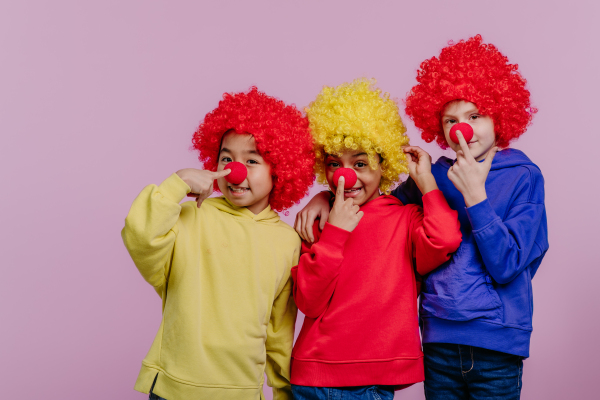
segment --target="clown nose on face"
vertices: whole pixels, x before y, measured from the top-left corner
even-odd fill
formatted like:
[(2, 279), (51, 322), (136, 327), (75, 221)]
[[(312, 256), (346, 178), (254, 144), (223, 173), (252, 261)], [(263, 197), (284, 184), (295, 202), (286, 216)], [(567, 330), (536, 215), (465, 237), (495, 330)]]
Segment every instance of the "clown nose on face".
[(457, 136), (456, 133), (457, 130), (461, 132), (464, 138), (467, 143), (472, 139), (473, 135), (473, 130), (471, 126), (467, 123), (459, 123), (452, 126), (452, 127), (449, 134), (450, 138), (454, 143), (459, 144), (459, 141)]
[(337, 185), (339, 179), (342, 175), (344, 178), (344, 189), (347, 190), (352, 188), (355, 184), (357, 180), (357, 176), (354, 170), (349, 168), (340, 168), (335, 171), (333, 178), (334, 185)]
[(237, 162), (231, 162), (225, 165), (224, 169), (229, 169), (232, 171), (224, 177), (227, 182), (231, 183), (236, 185), (242, 183), (246, 179), (247, 175), (247, 169), (243, 163)]

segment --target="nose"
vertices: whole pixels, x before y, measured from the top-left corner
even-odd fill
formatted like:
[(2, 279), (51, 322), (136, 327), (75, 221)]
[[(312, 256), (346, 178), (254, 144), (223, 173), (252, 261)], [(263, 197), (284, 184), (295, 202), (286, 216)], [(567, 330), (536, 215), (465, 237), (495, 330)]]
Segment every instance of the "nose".
[(454, 143), (458, 144), (459, 142), (456, 132), (458, 130), (461, 132), (466, 142), (469, 142), (472, 138), (474, 133), (472, 127), (467, 123), (462, 122), (452, 126), (449, 134), (450, 138)]
[(247, 169), (245, 165), (239, 162), (231, 162), (225, 165), (224, 169), (229, 169), (232, 171), (224, 177), (227, 182), (234, 184), (240, 184), (246, 179), (247, 175)]
[(340, 168), (335, 171), (333, 178), (333, 181), (336, 186), (340, 177), (343, 176), (344, 178), (344, 189), (347, 190), (353, 187), (357, 180), (357, 176), (354, 170), (349, 168)]

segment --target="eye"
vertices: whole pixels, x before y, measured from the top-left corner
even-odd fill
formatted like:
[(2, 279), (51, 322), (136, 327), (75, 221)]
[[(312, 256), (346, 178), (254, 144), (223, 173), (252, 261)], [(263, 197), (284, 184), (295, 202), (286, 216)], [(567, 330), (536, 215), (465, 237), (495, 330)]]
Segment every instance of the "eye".
[(221, 162), (223, 162), (227, 163), (232, 161), (232, 159), (228, 156), (224, 156), (221, 158)]
[(454, 119), (448, 119), (444, 122), (447, 124), (455, 124), (456, 122), (456, 120)]
[(256, 160), (251, 159), (246, 162), (249, 164), (258, 164), (260, 163)]
[(338, 162), (332, 161), (328, 163), (327, 166), (331, 168), (336, 168), (340, 166)]
[(367, 163), (363, 161), (359, 161), (355, 163), (355, 167), (359, 168), (363, 168), (369, 165), (367, 164), (369, 163)]
[(482, 115), (474, 114), (476, 115), (473, 115), (469, 118), (473, 120), (480, 118), (481, 116)]

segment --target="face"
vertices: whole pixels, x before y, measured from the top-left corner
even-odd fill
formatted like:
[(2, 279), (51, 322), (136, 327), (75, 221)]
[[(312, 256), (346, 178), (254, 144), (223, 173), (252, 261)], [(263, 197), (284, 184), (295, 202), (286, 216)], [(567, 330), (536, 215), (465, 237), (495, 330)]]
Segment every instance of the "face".
[(357, 175), (357, 181), (353, 188), (344, 191), (344, 198), (353, 198), (353, 204), (359, 206), (379, 197), (379, 186), (382, 174), (379, 164), (374, 171), (369, 165), (368, 160), (368, 155), (361, 149), (356, 151), (347, 151), (340, 157), (333, 155), (327, 155), (325, 160), (326, 166), (326, 178), (331, 189), (335, 191), (337, 186), (337, 182), (333, 183), (333, 175), (338, 168), (349, 168), (355, 171)]
[(473, 103), (461, 100), (448, 103), (442, 112), (442, 125), (445, 137), (448, 144), (455, 152), (460, 150), (460, 145), (455, 143), (450, 139), (449, 134), (450, 130), (454, 124), (464, 122), (470, 124), (474, 132), (473, 137), (468, 144), (472, 156), (478, 161), (483, 160), (489, 151), (496, 144), (493, 120), (490, 116), (480, 114), (476, 105)]
[(255, 214), (257, 214), (264, 210), (269, 204), (269, 196), (273, 186), (272, 178), (270, 172), (270, 166), (257, 151), (254, 137), (249, 134), (238, 134), (234, 130), (224, 135), (219, 156), (218, 171), (222, 171), (227, 163), (234, 161), (240, 162), (245, 165), (248, 171), (247, 177), (242, 183), (235, 185), (226, 181), (224, 177), (217, 180), (220, 190), (231, 203), (237, 206), (246, 207)]

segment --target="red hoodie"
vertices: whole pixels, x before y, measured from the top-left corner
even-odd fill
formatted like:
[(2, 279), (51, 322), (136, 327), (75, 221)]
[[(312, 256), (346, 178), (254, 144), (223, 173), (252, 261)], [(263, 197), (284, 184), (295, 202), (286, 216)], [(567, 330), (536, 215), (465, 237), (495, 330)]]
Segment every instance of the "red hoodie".
[(318, 220), (315, 224), (315, 244), (304, 243), (298, 266), (292, 268), (295, 301), (298, 307), (305, 315), (303, 326), (292, 353), (292, 384), (307, 386), (330, 387), (376, 385), (392, 385), (400, 387), (425, 380), (417, 314), (417, 291), (415, 270), (422, 276), (448, 260), (461, 243), (461, 233), (456, 211), (450, 209), (442, 193), (437, 189), (423, 196), (423, 209), (415, 205), (404, 205), (393, 196), (381, 196), (363, 205), (364, 216), (352, 233), (327, 223), (322, 232), (318, 232)]

